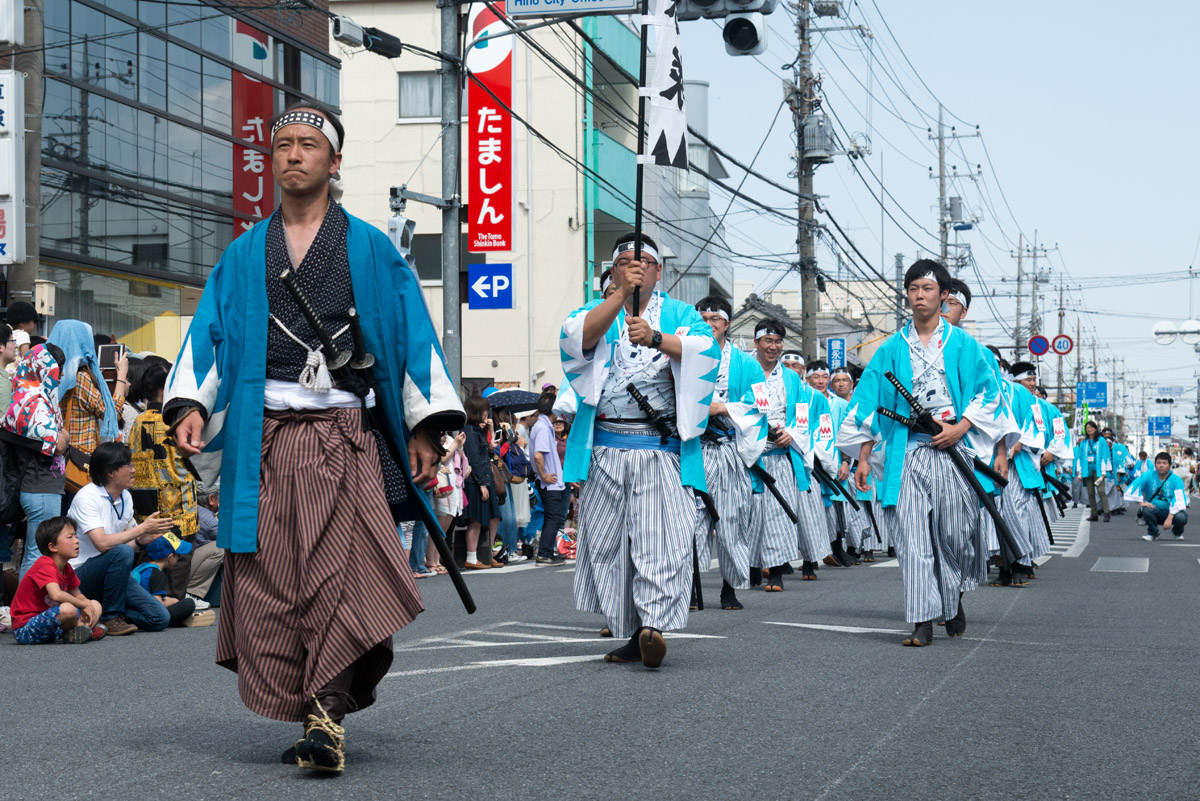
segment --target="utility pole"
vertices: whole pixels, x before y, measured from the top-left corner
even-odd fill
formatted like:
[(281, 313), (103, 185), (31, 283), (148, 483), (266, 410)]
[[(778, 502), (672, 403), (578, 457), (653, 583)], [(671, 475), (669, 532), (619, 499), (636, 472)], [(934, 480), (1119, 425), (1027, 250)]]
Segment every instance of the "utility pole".
[(798, 147), (798, 247), (800, 259), (802, 317), (801, 321), (802, 351), (806, 361), (819, 357), (816, 323), (817, 291), (815, 245), (813, 227), (813, 179), (814, 163), (806, 154), (805, 127), (813, 111), (814, 83), (811, 62), (811, 49), (809, 38), (811, 0), (799, 0), (796, 6), (799, 47), (797, 85), (799, 92), (799, 102), (794, 105)]
[(1091, 342), (1092, 350), (1092, 369), (1093, 381), (1098, 381), (1098, 364), (1096, 356), (1096, 340), (1094, 337)]
[(10, 265), (8, 269), (8, 306), (18, 299), (33, 303), (34, 283), (38, 276), (40, 259), (40, 197), (44, 54), (44, 26), (42, 0), (26, 0), (24, 18), (24, 43), (14, 60), (14, 68), (25, 75), (23, 120), (25, 128), (25, 181), (24, 194), (26, 229), (26, 254), (24, 263)]
[(938, 127), (938, 144), (939, 174), (938, 178), (939, 188), (939, 223), (940, 245), (940, 261), (945, 267), (948, 257), (948, 244), (949, 216), (946, 197), (945, 154), (945, 140), (943, 120), (943, 108), (939, 102)]
[(952, 139), (978, 137), (980, 135), (978, 125), (974, 134), (962, 135), (957, 134), (954, 126), (951, 126), (949, 135), (946, 134), (943, 121), (943, 108), (939, 102), (938, 129), (936, 137), (930, 128), (928, 132), (928, 139), (937, 141), (939, 167), (937, 176), (939, 193), (939, 216), (940, 262), (949, 269), (948, 262), (949, 232), (952, 224), (946, 192), (946, 173), (945, 152), (946, 138)]
[(1039, 324), (1037, 311), (1038, 289), (1038, 285), (1039, 279), (1037, 267), (1038, 250), (1037, 241), (1037, 231), (1035, 228), (1035, 235), (1033, 241), (1033, 247), (1031, 252), (1032, 258), (1032, 289), (1031, 308), (1030, 327), (1029, 331), (1031, 337), (1039, 332)]
[(1017, 254), (1017, 280), (1016, 303), (1016, 315), (1014, 327), (1014, 360), (1019, 358), (1022, 344), (1021, 329), (1021, 311), (1023, 267), (1023, 253), (1024, 249), (1023, 240), (1023, 233), (1020, 233)]
[(442, 60), (439, 70), (441, 74), (441, 122), (443, 129), (441, 153), (442, 197), (449, 202), (442, 208), (442, 277), (443, 327), (442, 346), (451, 382), (458, 391), (461, 386), (461, 304), (459, 289), (461, 224), (460, 219), (461, 196), (459, 186), (461, 133), (460, 126), (460, 94), (459, 28), (460, 18), (458, 0), (437, 0), (440, 11), (441, 52), (452, 57)]
[(904, 323), (905, 313), (904, 303), (903, 299), (906, 295), (903, 285), (904, 267), (904, 258), (902, 252), (895, 254), (895, 276), (897, 296), (896, 303), (896, 331), (900, 331)]
[[(1061, 408), (1063, 395), (1063, 356), (1059, 354), (1057, 360), (1057, 379), (1056, 402)], [(1058, 336), (1061, 337), (1064, 332), (1064, 320), (1065, 316), (1064, 299), (1064, 288), (1060, 277), (1058, 315)]]

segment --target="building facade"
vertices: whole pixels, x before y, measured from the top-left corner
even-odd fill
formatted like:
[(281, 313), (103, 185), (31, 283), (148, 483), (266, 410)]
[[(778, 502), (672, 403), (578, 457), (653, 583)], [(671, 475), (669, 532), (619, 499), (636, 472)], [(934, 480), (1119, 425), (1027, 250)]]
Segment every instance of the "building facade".
[(55, 319), (81, 319), (138, 351), (151, 350), (173, 359), (209, 272), (233, 238), (276, 208), (276, 196), (271, 175), (267, 121), (293, 99), (339, 106), (339, 61), (328, 53), (328, 17), (316, 9), (247, 11), (258, 3), (165, 3), (160, 0), (55, 0), (44, 3), (45, 30), (44, 99), (42, 122), (39, 277), (56, 283)]

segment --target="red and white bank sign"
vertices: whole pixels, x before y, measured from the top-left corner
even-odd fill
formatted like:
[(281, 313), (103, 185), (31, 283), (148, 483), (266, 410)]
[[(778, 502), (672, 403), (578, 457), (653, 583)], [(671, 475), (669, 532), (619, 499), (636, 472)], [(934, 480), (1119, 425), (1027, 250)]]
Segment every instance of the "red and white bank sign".
[[(504, 107), (511, 107), (512, 85), (512, 35), (493, 39), (486, 39), (471, 50), (466, 59), (466, 65), (490, 94), (472, 81), (468, 85), (468, 212), (468, 250), (474, 252), (512, 250), (513, 169), (512, 119)], [(507, 27), (488, 5), (472, 4), (468, 19), (468, 41), (485, 32), (491, 34), (506, 31)], [(492, 5), (503, 13), (505, 2), (497, 2)]]
[[(269, 84), (252, 78), (235, 68), (232, 73), (232, 136), (247, 145), (235, 144), (233, 148), (233, 209), (256, 220), (267, 217), (274, 209), (274, 187), (269, 154), (270, 142), (268, 123), (273, 115), (273, 89)], [(240, 21), (235, 21), (233, 40), (234, 61), (262, 74), (269, 74), (272, 65), (269, 36)], [(253, 221), (237, 218), (234, 222), (234, 238), (253, 226)]]

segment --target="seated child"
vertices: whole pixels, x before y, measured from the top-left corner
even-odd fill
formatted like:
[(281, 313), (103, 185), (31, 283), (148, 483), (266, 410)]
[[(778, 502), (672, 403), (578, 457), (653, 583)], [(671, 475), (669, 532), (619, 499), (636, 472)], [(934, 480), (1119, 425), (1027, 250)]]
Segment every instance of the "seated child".
[(169, 532), (149, 542), (145, 547), (149, 561), (139, 565), (131, 571), (131, 575), (148, 592), (159, 600), (168, 610), (170, 627), (179, 627), (196, 612), (195, 601), (189, 597), (179, 600), (169, 594), (167, 570), (175, 566), (180, 556), (190, 553), (192, 549), (190, 543), (182, 540), (174, 533)]
[(21, 579), (11, 607), (13, 632), (18, 644), (52, 643), (61, 640), (78, 644), (102, 637), (106, 630), (97, 624), (102, 608), (98, 601), (88, 599), (79, 591), (80, 582), (68, 561), (79, 555), (79, 543), (75, 521), (68, 517), (60, 516), (46, 520), (39, 525), (35, 534), (36, 545), (41, 555)]

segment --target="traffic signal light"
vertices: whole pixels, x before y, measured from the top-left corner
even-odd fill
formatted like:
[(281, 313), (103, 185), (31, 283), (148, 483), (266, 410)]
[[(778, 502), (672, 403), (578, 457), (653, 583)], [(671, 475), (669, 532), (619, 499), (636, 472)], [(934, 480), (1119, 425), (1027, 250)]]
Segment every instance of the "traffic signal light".
[(779, 0), (678, 0), (676, 8), (677, 18), (681, 21), (722, 18), (726, 19), (723, 36), (727, 53), (731, 55), (759, 55), (767, 50), (767, 23), (765, 16), (773, 12)]

